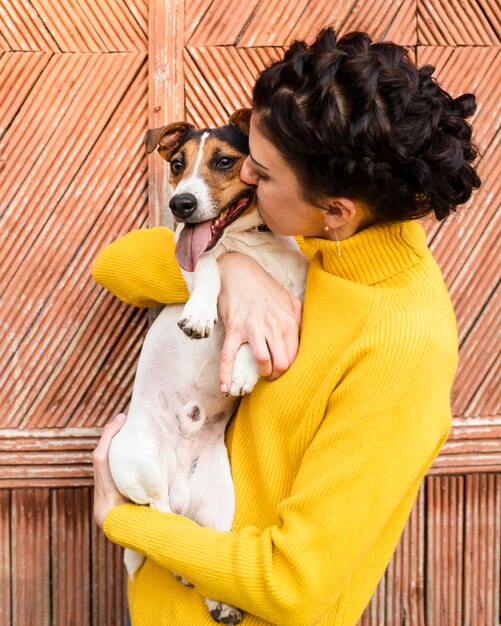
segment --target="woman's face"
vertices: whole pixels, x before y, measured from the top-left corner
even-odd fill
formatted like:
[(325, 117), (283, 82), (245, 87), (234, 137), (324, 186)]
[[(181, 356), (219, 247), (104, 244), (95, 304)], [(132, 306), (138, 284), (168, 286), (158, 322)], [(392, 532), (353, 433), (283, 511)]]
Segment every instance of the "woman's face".
[(290, 236), (301, 235), (311, 237), (325, 237), (325, 220), (322, 210), (304, 200), (295, 174), (276, 147), (260, 132), (257, 123), (259, 118), (255, 113), (251, 119), (249, 138), (250, 154), (243, 163), (240, 174), (242, 181), (256, 186), (257, 208), (265, 224), (274, 232), (281, 235)]

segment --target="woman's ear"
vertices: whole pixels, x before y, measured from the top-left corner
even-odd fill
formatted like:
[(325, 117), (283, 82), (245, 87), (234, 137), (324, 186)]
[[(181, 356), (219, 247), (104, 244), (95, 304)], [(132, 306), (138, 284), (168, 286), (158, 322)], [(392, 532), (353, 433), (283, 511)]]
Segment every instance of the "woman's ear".
[(324, 214), (326, 227), (333, 230), (347, 224), (353, 224), (356, 220), (360, 218), (360, 205), (351, 199), (342, 197), (334, 197), (329, 198), (323, 211)]

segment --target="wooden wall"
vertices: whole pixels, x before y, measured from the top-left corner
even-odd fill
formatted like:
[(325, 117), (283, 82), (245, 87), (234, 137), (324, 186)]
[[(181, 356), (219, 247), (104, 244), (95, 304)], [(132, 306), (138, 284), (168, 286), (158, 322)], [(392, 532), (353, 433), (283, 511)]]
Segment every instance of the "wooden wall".
[(499, 368), (499, 246), (500, 152), (499, 147), (500, 59), (500, 6), (493, 0), (251, 0), (247, 3), (225, 0), (0, 0), (0, 235), (4, 241), (0, 261), (0, 397), (3, 410), (0, 416), (0, 626), (125, 624), (124, 574), (120, 551), (106, 541), (91, 520), (91, 453), (103, 423), (127, 406), (138, 353), (147, 323), (145, 312), (126, 307), (92, 283), (89, 272), (94, 256), (105, 244), (132, 229), (160, 222), (168, 194), (165, 169), (159, 159), (142, 154), (143, 130), (183, 118), (203, 126), (223, 123), (234, 109), (247, 104), (253, 77), (295, 37), (311, 38), (320, 26), (333, 22), (342, 32), (358, 28), (408, 46), (420, 64), (433, 63), (441, 80), (453, 93), (474, 90), (481, 104), (474, 119), (483, 187), (460, 214), (442, 225), (426, 224), (431, 247), (443, 270), (459, 320), (460, 366), (453, 393), (454, 431), (425, 481), (398, 549), (360, 624), (366, 626), (495, 626), (500, 623), (501, 515), (501, 430)]

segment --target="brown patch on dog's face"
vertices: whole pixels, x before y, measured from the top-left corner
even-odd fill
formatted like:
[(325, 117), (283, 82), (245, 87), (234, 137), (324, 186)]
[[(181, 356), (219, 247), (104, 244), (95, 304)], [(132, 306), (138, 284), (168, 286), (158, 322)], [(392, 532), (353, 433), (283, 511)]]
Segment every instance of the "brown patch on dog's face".
[(175, 189), (181, 180), (186, 181), (192, 177), (195, 183), (196, 179), (203, 181), (210, 191), (211, 198), (215, 206), (225, 208), (239, 193), (252, 188), (241, 180), (239, 175), (241, 167), (247, 155), (238, 150), (233, 146), (217, 137), (209, 134), (205, 140), (203, 148), (201, 135), (186, 142), (181, 147), (172, 157), (170, 163), (170, 182)]

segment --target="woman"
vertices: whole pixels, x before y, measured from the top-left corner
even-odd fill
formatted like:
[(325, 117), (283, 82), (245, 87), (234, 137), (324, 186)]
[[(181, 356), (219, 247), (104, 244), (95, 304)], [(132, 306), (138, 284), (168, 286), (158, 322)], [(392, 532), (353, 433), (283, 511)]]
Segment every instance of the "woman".
[[(426, 245), (423, 229), (415, 219), (431, 213), (443, 220), (481, 184), (472, 164), (475, 154), (466, 118), (476, 110), (472, 94), (453, 99), (432, 80), (433, 67), (415, 68), (401, 46), (372, 42), (364, 33), (351, 33), (337, 41), (333, 29), (324, 29), (311, 46), (296, 41), (283, 58), (263, 72), (254, 87), (249, 157), (242, 168), (241, 179), (256, 185), (258, 208), (266, 224), (276, 233), (296, 236), (311, 261), (301, 324), (301, 348), (297, 351), (299, 305), (250, 259), (242, 255), (226, 255), (220, 262), (223, 286), (219, 308), (228, 333), (221, 370), (222, 390), (228, 385), (233, 354), (241, 341), (250, 340), (264, 376), (249, 397), (244, 397), (227, 433), (237, 504), (233, 532), (223, 533), (201, 527), (188, 519), (124, 502), (111, 481), (107, 461), (110, 440), (120, 427), (120, 420), (107, 425), (95, 454), (96, 476), (95, 518), (110, 539), (149, 557), (128, 590), (133, 624), (211, 624), (202, 597), (214, 597), (245, 610), (243, 624), (311, 624), (353, 626), (360, 617), (393, 553), (423, 478), (446, 439), (451, 424), (450, 393), (457, 362), (457, 339), (453, 312), (441, 274)], [(139, 305), (183, 300), (187, 294), (173, 259), (172, 235), (165, 228), (133, 232), (103, 251), (93, 271), (96, 279), (127, 301)], [(195, 585), (186, 588), (170, 574), (174, 571)]]

